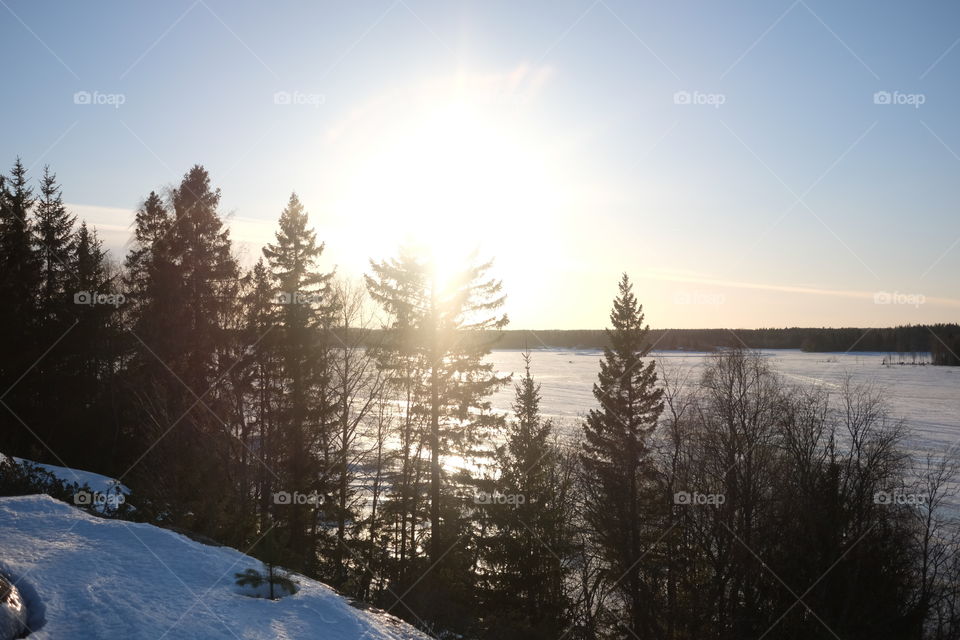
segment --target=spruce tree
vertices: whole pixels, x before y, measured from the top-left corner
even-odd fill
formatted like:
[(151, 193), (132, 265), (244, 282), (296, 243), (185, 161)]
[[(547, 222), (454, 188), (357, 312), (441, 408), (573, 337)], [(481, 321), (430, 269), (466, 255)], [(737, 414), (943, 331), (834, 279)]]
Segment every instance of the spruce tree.
[(253, 407), (250, 422), (252, 437), (260, 443), (255, 453), (254, 472), (256, 492), (259, 498), (257, 527), (263, 532), (271, 528), (271, 503), (273, 492), (284, 488), (275, 485), (283, 451), (279, 427), (282, 402), (284, 396), (281, 375), (283, 363), (278, 346), (280, 336), (275, 330), (278, 325), (275, 287), (263, 258), (260, 258), (249, 273), (250, 287), (244, 300), (245, 322), (243, 344), (250, 345), (249, 386), (249, 404)]
[(530, 352), (524, 354), (525, 371), (523, 378), (515, 384), (514, 419), (509, 422), (506, 443), (499, 448), (496, 458), (500, 475), (493, 484), (493, 494), (481, 494), (480, 502), (494, 531), (485, 543), (487, 550), (485, 562), (490, 572), (490, 606), (498, 612), (484, 635), (499, 638), (537, 638), (552, 640), (563, 635), (568, 624), (569, 603), (567, 581), (574, 542), (573, 466), (570, 458), (554, 439), (552, 422), (543, 418), (540, 412), (540, 386), (530, 373)]
[(97, 304), (73, 304), (71, 312), (74, 324), (68, 339), (63, 341), (57, 352), (63, 363), (62, 407), (54, 419), (61, 434), (60, 442), (65, 442), (65, 461), (77, 460), (76, 464), (114, 465), (118, 448), (123, 444), (115, 412), (116, 373), (122, 356), (121, 325), (122, 298), (115, 278), (111, 276), (111, 266), (96, 232), (83, 222), (75, 233), (68, 261), (71, 276), (66, 282), (65, 299), (70, 303), (90, 295)]
[[(4, 403), (28, 424), (35, 424), (38, 403), (29, 380), (18, 383), (14, 389), (10, 388), (42, 352), (37, 332), (39, 321), (37, 298), (41, 276), (40, 262), (34, 246), (31, 215), (34, 202), (32, 190), (28, 184), (26, 169), (18, 157), (8, 179), (2, 180), (0, 191), (0, 299), (4, 300), (0, 307), (0, 382), (5, 390)], [(25, 455), (38, 454), (45, 449), (11, 412), (4, 409), (0, 421), (4, 433), (10, 434), (7, 440), (10, 445), (6, 452)]]
[(155, 194), (148, 197), (137, 217), (137, 244), (127, 258), (127, 285), (132, 304), (131, 340), (134, 346), (129, 395), (136, 404), (132, 418), (141, 429), (142, 459), (130, 468), (140, 474), (158, 509), (168, 512), (171, 523), (209, 535), (229, 535), (237, 508), (229, 479), (230, 451), (234, 446), (231, 429), (240, 417), (221, 379), (237, 363), (232, 351), (238, 336), (227, 324), (234, 318), (239, 299), (238, 289), (239, 269), (231, 251), (229, 232), (218, 213), (220, 190), (212, 188), (207, 170), (198, 165), (191, 168), (171, 194), (169, 211)]
[[(161, 376), (162, 363), (174, 362), (182, 348), (178, 335), (183, 292), (181, 275), (172, 251), (174, 224), (173, 214), (156, 192), (151, 192), (136, 213), (135, 224), (135, 242), (127, 254), (124, 265), (124, 286), (126, 323), (138, 348), (134, 350), (132, 368), (149, 378)], [(140, 344), (141, 339), (148, 345), (149, 349)]]
[[(332, 312), (329, 288), (330, 273), (322, 272), (317, 265), (325, 245), (317, 241), (315, 231), (308, 227), (308, 215), (296, 194), (292, 194), (280, 217), (276, 241), (264, 247), (263, 253), (268, 263), (277, 297), (277, 323), (280, 333), (278, 345), (283, 363), (283, 382), (289, 395), (281, 417), (282, 423), (284, 459), (288, 493), (312, 493), (327, 498), (330, 488), (319, 481), (327, 477), (330, 465), (334, 407), (329, 394), (330, 375), (327, 344)], [(317, 505), (293, 504), (278, 507), (288, 514), (289, 540), (295, 559), (295, 569), (306, 570), (315, 565)]]
[(649, 582), (645, 580), (643, 557), (651, 541), (651, 514), (657, 499), (652, 495), (654, 478), (648, 443), (663, 409), (662, 390), (656, 387), (657, 377), (654, 360), (644, 360), (651, 348), (647, 338), (649, 327), (644, 325), (644, 314), (633, 293), (629, 278), (623, 274), (610, 317), (612, 328), (606, 331), (610, 345), (605, 348), (597, 383), (592, 388), (599, 407), (590, 411), (583, 425), (584, 435), (582, 458), (589, 497), (585, 516), (604, 554), (617, 589), (621, 594), (631, 632), (641, 638), (658, 637), (649, 609), (652, 601)]
[(41, 261), (42, 277), (40, 295), (40, 308), (44, 323), (52, 325), (54, 334), (75, 314), (69, 306), (74, 300), (66, 301), (66, 294), (75, 275), (71, 269), (71, 259), (74, 252), (76, 239), (74, 233), (75, 217), (68, 212), (63, 202), (61, 189), (49, 167), (45, 167), (40, 186), (40, 196), (36, 202), (35, 217), (35, 249)]
[(179, 373), (197, 395), (203, 393), (216, 378), (222, 363), (218, 360), (230, 339), (224, 328), (225, 318), (236, 303), (236, 286), (239, 273), (228, 230), (218, 212), (221, 190), (212, 188), (207, 170), (196, 164), (184, 177), (180, 185), (172, 194), (173, 227), (169, 233), (170, 253), (177, 268), (181, 295), (176, 310), (180, 313), (178, 337), (182, 342)]

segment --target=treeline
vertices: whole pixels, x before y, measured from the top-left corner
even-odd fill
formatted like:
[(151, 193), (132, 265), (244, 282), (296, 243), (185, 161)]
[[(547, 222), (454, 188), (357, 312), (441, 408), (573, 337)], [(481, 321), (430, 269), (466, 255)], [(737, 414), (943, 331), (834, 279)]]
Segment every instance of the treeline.
[[(535, 358), (516, 381), (500, 376), (486, 357), (506, 326), (501, 283), (487, 275), (490, 263), (469, 255), (456, 273), (437, 274), (424, 251), (402, 246), (394, 257), (372, 262), (362, 284), (347, 281), (323, 266), (323, 246), (295, 194), (280, 211), (275, 237), (251, 270), (240, 269), (219, 210), (220, 194), (203, 168), (195, 165), (168, 194), (149, 193), (136, 213), (135, 240), (121, 265), (110, 265), (94, 233), (66, 212), (54, 174), (46, 171), (36, 196), (19, 161), (0, 189), (0, 369), (3, 386), (0, 451), (44, 462), (75, 466), (115, 476), (133, 489), (131, 517), (209, 538), (326, 582), (358, 600), (387, 609), (438, 637), (497, 639), (706, 638), (960, 638), (960, 567), (956, 525), (944, 508), (955, 496), (955, 460), (947, 456), (914, 464), (903, 452), (903, 425), (889, 418), (878, 390), (848, 385), (839, 392), (839, 411), (822, 389), (789, 387), (760, 358), (738, 349), (717, 352), (698, 381), (656, 366), (648, 351), (654, 341), (626, 275), (619, 284), (594, 393), (596, 402), (580, 425), (558, 425), (541, 417)], [(512, 382), (516, 398), (509, 416), (492, 409), (490, 394)], [(0, 473), (0, 490), (24, 492), (22, 475)], [(368, 302), (379, 306), (382, 322), (372, 323)]]
[[(778, 328), (756, 329), (650, 329), (650, 342), (658, 350), (712, 351), (719, 348), (779, 349), (799, 349), (809, 352), (846, 352), (931, 353), (934, 364), (960, 366), (960, 325), (954, 324), (900, 326), (889, 328)], [(507, 330), (498, 344), (500, 348), (520, 349), (555, 348), (582, 349), (601, 349), (610, 345), (604, 330)]]

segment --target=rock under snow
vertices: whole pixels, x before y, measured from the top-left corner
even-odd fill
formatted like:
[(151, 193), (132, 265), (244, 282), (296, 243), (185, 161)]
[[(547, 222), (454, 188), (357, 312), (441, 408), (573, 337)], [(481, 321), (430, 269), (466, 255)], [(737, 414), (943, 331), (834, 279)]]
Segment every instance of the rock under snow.
[(0, 574), (0, 640), (11, 640), (18, 637), (25, 630), (27, 622), (27, 611), (17, 587)]

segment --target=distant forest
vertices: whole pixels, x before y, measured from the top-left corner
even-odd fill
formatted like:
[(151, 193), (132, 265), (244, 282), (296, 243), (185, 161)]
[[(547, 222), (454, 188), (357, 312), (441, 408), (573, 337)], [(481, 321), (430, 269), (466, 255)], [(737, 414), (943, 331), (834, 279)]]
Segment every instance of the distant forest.
[[(813, 328), (717, 329), (651, 329), (649, 339), (656, 350), (680, 350), (711, 351), (719, 348), (746, 347), (753, 349), (798, 349), (808, 352), (841, 352), (930, 353), (932, 364), (960, 366), (960, 324), (937, 324), (901, 326), (889, 328)], [(570, 348), (597, 349), (608, 346), (607, 333), (602, 330), (505, 330), (496, 348)]]

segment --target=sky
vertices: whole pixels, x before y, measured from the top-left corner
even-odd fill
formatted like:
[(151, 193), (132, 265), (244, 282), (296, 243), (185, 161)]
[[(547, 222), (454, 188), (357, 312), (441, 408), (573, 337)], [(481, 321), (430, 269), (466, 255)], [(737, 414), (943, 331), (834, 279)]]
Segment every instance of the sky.
[(503, 279), (512, 328), (603, 328), (620, 274), (627, 271), (653, 327), (879, 326), (960, 320), (960, 84), (960, 5), (951, 0), (918, 3), (808, 0), (627, 2), (613, 0), (489, 1), (378, 0), (347, 2), (208, 0), (61, 2), (0, 0), (0, 55), (5, 62), (0, 163), (10, 166), (19, 155), (36, 178), (46, 163), (56, 172), (71, 210), (95, 226), (117, 260), (129, 249), (134, 211), (150, 191), (170, 189), (194, 163), (205, 166), (222, 193), (221, 206), (243, 265), (255, 262), (291, 192), (297, 191), (325, 248), (324, 265), (352, 279), (408, 241), (434, 246), (448, 263), (473, 248), (494, 260), (494, 274)]

